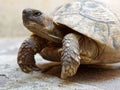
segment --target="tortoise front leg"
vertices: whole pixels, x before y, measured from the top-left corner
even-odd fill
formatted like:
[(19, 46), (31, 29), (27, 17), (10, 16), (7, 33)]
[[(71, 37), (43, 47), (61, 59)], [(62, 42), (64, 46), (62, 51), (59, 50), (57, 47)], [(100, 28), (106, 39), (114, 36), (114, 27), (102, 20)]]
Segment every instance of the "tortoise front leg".
[(77, 35), (72, 33), (69, 33), (71, 34), (67, 34), (64, 38), (63, 40), (62, 55), (61, 53), (62, 57), (61, 56), (62, 65), (61, 78), (65, 79), (65, 78), (75, 75), (80, 64), (80, 56), (79, 43), (79, 39)]
[(38, 70), (40, 69), (36, 66), (34, 56), (35, 54), (40, 52), (46, 45), (44, 44), (46, 44), (46, 40), (44, 40), (44, 39), (39, 37), (35, 35), (32, 35), (32, 36), (24, 41), (21, 46), (18, 53), (17, 62), (23, 72), (29, 73), (29, 72)]

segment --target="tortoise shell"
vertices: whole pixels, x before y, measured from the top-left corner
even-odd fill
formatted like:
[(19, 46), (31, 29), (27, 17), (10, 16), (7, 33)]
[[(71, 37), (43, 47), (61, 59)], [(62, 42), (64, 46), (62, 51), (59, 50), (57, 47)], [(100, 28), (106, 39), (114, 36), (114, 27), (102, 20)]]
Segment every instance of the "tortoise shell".
[(120, 22), (116, 15), (107, 7), (103, 4), (103, 3), (92, 0), (80, 0), (75, 2), (74, 2), (63, 5), (56, 9), (53, 15), (53, 19), (55, 23), (63, 24), (64, 25), (68, 27), (73, 29), (73, 30), (78, 32), (79, 33), (84, 35), (102, 44), (106, 45), (115, 49), (120, 49)]

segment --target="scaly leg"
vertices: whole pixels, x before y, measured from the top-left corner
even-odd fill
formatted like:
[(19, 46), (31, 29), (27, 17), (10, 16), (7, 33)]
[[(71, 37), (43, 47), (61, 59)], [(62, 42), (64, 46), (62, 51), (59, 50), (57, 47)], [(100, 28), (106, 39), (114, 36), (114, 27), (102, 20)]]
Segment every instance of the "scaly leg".
[(46, 45), (47, 41), (46, 43), (46, 39), (45, 41), (44, 39), (39, 37), (35, 35), (32, 35), (32, 36), (24, 41), (21, 46), (19, 50), (17, 60), (18, 64), (23, 72), (30, 73), (28, 72), (40, 70), (36, 65), (35, 62), (34, 56), (35, 54), (40, 52)]
[(75, 75), (80, 64), (80, 55), (79, 44), (79, 40), (78, 35), (71, 33), (69, 34), (68, 34), (64, 37), (63, 42), (62, 55), (61, 53), (62, 57), (61, 56), (62, 65), (61, 78), (65, 79), (65, 78)]

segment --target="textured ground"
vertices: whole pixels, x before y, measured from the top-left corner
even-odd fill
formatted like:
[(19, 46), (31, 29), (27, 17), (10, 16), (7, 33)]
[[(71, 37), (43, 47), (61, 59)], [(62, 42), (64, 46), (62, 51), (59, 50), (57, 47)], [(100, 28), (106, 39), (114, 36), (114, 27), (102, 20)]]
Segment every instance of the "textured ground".
[[(81, 66), (78, 73), (73, 77), (66, 80), (62, 80), (59, 78), (60, 72), (60, 67), (56, 67), (45, 73), (37, 72), (35, 72), (28, 74), (23, 73), (19, 68), (16, 62), (18, 60), (16, 60), (18, 48), (22, 41), (23, 41), (23, 37), (22, 39), (20, 38), (16, 39), (10, 38), (12, 39), (0, 39), (0, 90), (40, 90), (80, 90), (120, 90), (120, 65), (119, 63), (114, 65), (100, 66)], [(38, 56), (36, 56), (37, 61), (39, 61), (38, 63), (44, 62), (44, 60)]]
[[(6, 38), (8, 39), (0, 39), (0, 90), (62, 90), (102, 90), (100, 89), (107, 90), (120, 90), (120, 65), (119, 63), (114, 65), (104, 66), (90, 66), (81, 66), (78, 73), (73, 77), (66, 80), (62, 80), (59, 78), (60, 72), (60, 67), (57, 67), (52, 69), (48, 72), (44, 73), (44, 74), (40, 72), (35, 72), (28, 74), (23, 73), (19, 68), (16, 62), (18, 48), (20, 44), (23, 40), (23, 38), (16, 39), (10, 38), (11, 39)], [(75, 0), (27, 0), (0, 0), (0, 37), (3, 37), (24, 36), (29, 34), (25, 28), (22, 23), (21, 14), (22, 10), (29, 7), (31, 8), (35, 8), (43, 11), (46, 13), (53, 12), (54, 8), (63, 3), (73, 1)], [(119, 19), (120, 17), (120, 1), (118, 0), (100, 0), (108, 4), (109, 7), (115, 12)], [(42, 62), (44, 62), (43, 59), (38, 56), (36, 56), (37, 61)]]

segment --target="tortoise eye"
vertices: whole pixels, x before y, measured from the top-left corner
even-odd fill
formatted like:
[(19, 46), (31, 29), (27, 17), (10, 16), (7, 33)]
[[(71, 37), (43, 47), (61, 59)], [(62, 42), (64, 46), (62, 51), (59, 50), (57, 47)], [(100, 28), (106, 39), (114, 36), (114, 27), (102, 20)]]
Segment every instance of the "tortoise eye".
[(43, 14), (42, 13), (37, 11), (36, 12), (35, 11), (33, 15), (35, 16), (39, 16)]

